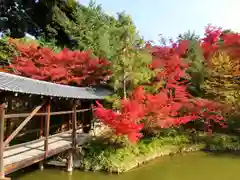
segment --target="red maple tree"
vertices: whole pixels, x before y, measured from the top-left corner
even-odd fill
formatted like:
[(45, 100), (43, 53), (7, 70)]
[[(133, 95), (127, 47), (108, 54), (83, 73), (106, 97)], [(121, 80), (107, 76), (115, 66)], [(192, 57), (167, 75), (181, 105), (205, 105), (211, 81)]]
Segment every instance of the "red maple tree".
[(141, 136), (141, 135), (140, 131), (143, 129), (144, 125), (141, 121), (145, 114), (145, 107), (141, 100), (143, 100), (141, 96), (144, 95), (137, 92), (131, 97), (133, 98), (129, 99), (125, 99), (121, 100), (121, 107), (119, 112), (115, 112), (109, 109), (105, 109), (101, 104), (97, 102), (97, 106), (93, 108), (95, 108), (94, 115), (98, 118), (104, 123), (110, 127), (114, 130), (116, 135), (127, 135), (130, 141), (134, 142), (135, 143)]
[(223, 32), (222, 28), (217, 27), (209, 25), (208, 25), (205, 30), (205, 36), (202, 40), (201, 43), (201, 47), (203, 51), (203, 54), (205, 58), (205, 60), (209, 60), (211, 57), (216, 51), (219, 47), (219, 41), (221, 36)]
[(85, 86), (97, 84), (101, 83), (103, 81), (107, 80), (110, 74), (109, 68), (110, 62), (106, 60), (93, 57), (91, 55), (89, 52), (73, 51), (66, 49), (64, 49), (58, 53), (53, 52), (50, 48), (40, 47), (36, 44), (32, 43), (24, 43), (16, 41), (11, 40), (10, 42), (14, 45), (19, 52), (19, 55), (14, 57), (10, 66), (12, 68), (16, 71), (18, 75), (29, 77), (35, 79), (48, 81), (56, 83), (74, 85), (81, 86)]
[[(148, 93), (144, 91), (142, 87), (138, 87), (129, 98), (121, 101), (121, 105), (120, 112), (115, 112), (109, 109), (105, 109), (102, 105), (98, 103), (95, 109), (94, 113), (96, 117), (115, 130), (116, 135), (127, 135), (129, 138), (129, 140), (135, 143), (141, 136), (141, 130), (143, 129), (146, 122), (152, 124), (156, 125), (162, 128), (166, 128), (188, 123), (188, 122), (201, 119), (204, 119), (206, 124), (209, 129), (211, 129), (211, 123), (212, 121), (216, 122), (224, 127), (225, 123), (223, 117), (217, 113), (221, 112), (221, 107), (216, 103), (207, 100), (203, 100), (191, 98), (186, 91), (182, 88), (176, 88), (176, 95), (171, 95), (167, 89), (165, 89), (159, 93), (153, 95)], [(181, 110), (186, 107), (188, 111), (183, 114)]]
[[(121, 101), (121, 109), (119, 113), (114, 112), (111, 110), (107, 110), (100, 104), (96, 107), (95, 116), (111, 127), (116, 131), (116, 134), (122, 134), (127, 135), (132, 142), (136, 142), (141, 136), (140, 132), (144, 127), (145, 122), (153, 123), (162, 128), (166, 128), (183, 124), (196, 120), (203, 120), (210, 131), (212, 121), (213, 121), (219, 124), (223, 127), (225, 127), (225, 121), (221, 114), (223, 107), (217, 103), (209, 100), (199, 99), (192, 97), (187, 90), (188, 80), (189, 76), (185, 72), (189, 65), (181, 58), (186, 53), (188, 46), (188, 41), (182, 41), (178, 44), (174, 44), (169, 47), (152, 47), (148, 44), (147, 48), (149, 49), (153, 56), (153, 61), (150, 67), (151, 68), (158, 71), (156, 78), (159, 81), (164, 81), (164, 88), (160, 90), (160, 92), (155, 94), (151, 94), (144, 91), (143, 87), (138, 87), (127, 100)], [(206, 57), (207, 59), (216, 48), (215, 44), (220, 32), (209, 29), (205, 41), (202, 45)]]

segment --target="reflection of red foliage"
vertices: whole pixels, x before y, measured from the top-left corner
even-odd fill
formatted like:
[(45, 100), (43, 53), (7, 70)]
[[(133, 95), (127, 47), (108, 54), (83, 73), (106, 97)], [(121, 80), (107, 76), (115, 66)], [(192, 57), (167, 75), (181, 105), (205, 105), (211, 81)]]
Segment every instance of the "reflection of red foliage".
[(36, 79), (48, 81), (63, 84), (75, 84), (81, 86), (91, 85), (99, 83), (107, 78), (110, 73), (107, 68), (109, 64), (109, 62), (103, 59), (94, 58), (90, 56), (89, 52), (72, 51), (65, 49), (58, 53), (53, 52), (51, 49), (47, 48), (38, 47), (37, 44), (20, 43), (15, 41), (10, 42), (15, 45), (17, 49), (20, 53), (20, 55), (15, 57), (12, 62), (11, 67), (18, 71), (20, 75)]

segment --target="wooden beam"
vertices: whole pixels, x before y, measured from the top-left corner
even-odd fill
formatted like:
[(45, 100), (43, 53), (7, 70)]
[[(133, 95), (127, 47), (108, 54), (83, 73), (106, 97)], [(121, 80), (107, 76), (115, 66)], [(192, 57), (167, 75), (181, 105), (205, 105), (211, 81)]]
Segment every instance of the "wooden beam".
[(48, 141), (49, 135), (50, 119), (50, 113), (51, 107), (50, 102), (51, 104), (50, 100), (51, 99), (49, 99), (46, 106), (46, 111), (47, 115), (45, 117), (45, 129), (44, 133), (45, 132), (44, 134), (45, 138), (44, 145), (45, 157), (47, 157), (48, 151)]
[[(24, 131), (25, 132), (20, 133), (17, 135), (15, 136), (17, 137), (21, 137), (27, 134), (41, 132), (42, 131), (43, 132), (41, 137), (45, 136), (44, 135), (44, 128), (45, 130), (44, 126), (42, 129), (38, 128), (33, 129)], [(50, 125), (49, 130), (51, 130), (53, 128), (59, 127), (59, 124), (56, 124), (51, 126)], [(40, 137), (39, 139), (41, 139)]]
[(76, 102), (74, 99), (73, 103), (73, 107), (72, 112), (73, 110), (72, 117), (72, 149), (75, 150), (76, 150), (76, 144), (77, 146), (76, 137), (77, 122), (76, 104)]
[[(7, 114), (5, 115), (5, 119), (14, 118), (28, 117), (31, 113), (21, 113), (19, 114)], [(51, 117), (53, 115), (60, 115), (67, 114), (71, 114), (74, 112), (72, 111), (61, 111), (57, 112), (52, 112), (50, 113)], [(86, 109), (83, 109), (75, 111), (78, 113), (81, 112), (85, 112), (91, 110), (90, 108)], [(46, 113), (36, 113), (35, 116), (45, 116), (48, 114)]]
[(42, 104), (38, 106), (37, 106), (27, 118), (15, 129), (12, 133), (4, 142), (4, 148), (8, 143), (9, 145), (9, 143), (13, 138), (14, 140), (14, 138), (22, 129), (32, 118), (42, 107), (44, 105)]
[[(44, 138), (40, 139), (38, 139), (31, 141), (30, 141), (23, 143), (14, 145), (7, 147), (5, 147), (5, 151), (11, 150), (16, 148), (23, 147), (30, 145), (37, 142), (40, 143), (38, 142), (44, 141)], [(63, 136), (61, 135), (65, 136), (65, 134), (70, 134), (72, 133), (71, 129), (70, 131), (66, 131), (61, 133), (53, 134), (55, 135), (50, 135), (51, 139), (52, 138), (60, 136)], [(72, 138), (68, 136), (68, 140), (70, 138)]]
[[(27, 130), (21, 133), (19, 133), (14, 137), (21, 137), (27, 134), (35, 133), (39, 133), (40, 132), (40, 128), (34, 128), (36, 129)], [(49, 127), (49, 131), (50, 130), (54, 128), (59, 127), (59, 124), (55, 124), (57, 125), (53, 125)], [(83, 128), (83, 127), (81, 124), (80, 126), (76, 126), (79, 128)], [(45, 129), (46, 128), (43, 128), (43, 133)]]
[(4, 146), (5, 148), (4, 143), (4, 123), (5, 109), (5, 105), (6, 104), (2, 103), (0, 105), (0, 179), (4, 179), (5, 178), (4, 167), (4, 154), (3, 156), (4, 150)]

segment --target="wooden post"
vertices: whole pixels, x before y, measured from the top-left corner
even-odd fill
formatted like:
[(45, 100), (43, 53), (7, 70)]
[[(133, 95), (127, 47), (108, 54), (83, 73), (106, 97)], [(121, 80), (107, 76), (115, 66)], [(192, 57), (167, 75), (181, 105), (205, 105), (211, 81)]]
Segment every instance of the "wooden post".
[(72, 148), (75, 152), (77, 143), (76, 141), (76, 137), (77, 123), (77, 119), (76, 106), (76, 102), (74, 99), (73, 104), (73, 108), (72, 112), (73, 110), (72, 117)]
[(72, 150), (71, 148), (68, 152), (68, 166), (67, 170), (68, 172), (72, 172), (73, 170), (73, 153), (75, 152), (77, 143), (76, 141), (76, 137), (77, 121), (76, 105), (76, 100), (73, 100), (73, 105), (72, 109), (73, 113), (72, 114), (72, 119), (71, 117), (72, 121)]
[(47, 157), (48, 149), (48, 140), (49, 134), (50, 118), (50, 100), (47, 101), (46, 109), (47, 115), (45, 117), (45, 132), (44, 130), (45, 134), (44, 132), (45, 140), (44, 145), (45, 157)]
[[(44, 128), (43, 129), (44, 125), (44, 116), (40, 116), (40, 125), (39, 138), (40, 140), (43, 136)], [(40, 161), (38, 165), (39, 165), (39, 168), (42, 172), (44, 169), (44, 161)]]
[(39, 168), (41, 171), (44, 170), (44, 162), (42, 161), (40, 161), (38, 165), (39, 165)]
[[(4, 137), (8, 137), (11, 133), (11, 119), (6, 119), (6, 134), (5, 132), (6, 136)], [(13, 99), (9, 98), (7, 108), (7, 113), (11, 113), (12, 111), (12, 100)]]
[(4, 166), (4, 153), (3, 155), (4, 151), (4, 123), (5, 109), (5, 105), (6, 104), (2, 103), (0, 105), (0, 180), (1, 180), (5, 179)]
[[(82, 132), (85, 133), (85, 129), (86, 129), (85, 125), (85, 121), (83, 120), (85, 120), (84, 115), (85, 112), (81, 112), (80, 115), (80, 121), (82, 125)], [(83, 108), (84, 108), (84, 106), (80, 106)], [(82, 104), (83, 104), (83, 103), (82, 102)]]
[[(40, 125), (39, 138), (40, 140), (43, 136), (43, 132), (44, 128), (43, 129), (44, 125), (44, 117), (42, 116), (40, 116)], [(39, 165), (39, 168), (41, 171), (44, 170), (44, 161), (40, 161), (38, 165)]]
[(71, 173), (73, 170), (73, 152), (71, 148), (69, 151), (68, 149), (68, 166), (67, 171)]

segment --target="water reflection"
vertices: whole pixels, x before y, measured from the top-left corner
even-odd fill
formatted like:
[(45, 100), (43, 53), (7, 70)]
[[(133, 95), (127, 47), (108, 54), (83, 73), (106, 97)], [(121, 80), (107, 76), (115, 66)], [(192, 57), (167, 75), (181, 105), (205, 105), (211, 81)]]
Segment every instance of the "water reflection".
[(116, 175), (103, 173), (97, 173), (74, 171), (72, 175), (60, 170), (52, 170), (36, 171), (28, 173), (18, 179), (25, 180), (204, 180), (239, 180), (240, 157), (236, 156), (215, 156), (201, 152), (198, 153), (193, 153), (189, 154), (170, 157), (165, 157), (155, 161), (147, 164), (142, 167), (120, 175)]

